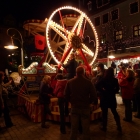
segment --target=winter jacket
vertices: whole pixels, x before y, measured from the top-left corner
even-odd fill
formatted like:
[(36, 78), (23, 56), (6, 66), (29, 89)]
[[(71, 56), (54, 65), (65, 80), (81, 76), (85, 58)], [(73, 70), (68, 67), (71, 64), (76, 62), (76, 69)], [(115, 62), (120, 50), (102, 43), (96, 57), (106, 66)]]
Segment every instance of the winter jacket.
[(117, 106), (115, 94), (118, 93), (119, 89), (119, 87), (118, 80), (116, 78), (112, 78), (108, 79), (107, 78), (103, 78), (97, 85), (99, 92), (100, 90), (100, 96), (99, 94), (100, 99), (100, 103), (101, 107), (114, 107), (116, 108)]
[(118, 81), (121, 79), (126, 77), (123, 73), (121, 69), (118, 73), (116, 79), (117, 77)]
[(97, 96), (99, 96), (101, 91), (98, 89), (100, 81), (102, 80), (104, 76), (105, 70), (99, 72), (94, 80), (94, 84), (97, 92)]
[(133, 97), (134, 91), (133, 87), (134, 81), (134, 79), (130, 78), (132, 79), (128, 78), (130, 79), (127, 78), (123, 78), (125, 79), (121, 79), (119, 83), (119, 84), (121, 88), (122, 98), (125, 99), (132, 99)]
[(43, 82), (41, 82), (40, 87), (39, 95), (39, 99), (40, 103), (47, 104), (51, 103), (50, 102), (50, 96), (48, 96), (48, 94), (52, 94), (53, 92), (53, 90), (51, 86)]
[(65, 87), (67, 83), (67, 79), (62, 79), (64, 80), (57, 80), (56, 85), (54, 91), (54, 95), (58, 97), (59, 98), (64, 98), (64, 93)]
[(92, 82), (83, 76), (76, 76), (76, 77), (68, 81), (68, 82), (65, 89), (64, 95), (66, 99), (66, 101), (70, 101), (72, 108), (84, 109), (89, 108), (90, 104), (91, 103), (95, 103), (96, 105), (98, 101), (96, 91), (94, 85), (91, 83)]

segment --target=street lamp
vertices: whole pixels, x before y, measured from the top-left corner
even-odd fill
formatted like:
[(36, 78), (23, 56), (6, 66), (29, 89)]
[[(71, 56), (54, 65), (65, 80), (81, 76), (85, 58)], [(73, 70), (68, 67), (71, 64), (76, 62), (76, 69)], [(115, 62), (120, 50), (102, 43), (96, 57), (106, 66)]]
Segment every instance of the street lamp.
[[(14, 45), (13, 39), (14, 39), (18, 40), (21, 46), (21, 65), (24, 66), (24, 62), (23, 53), (23, 39), (21, 34), (17, 29), (13, 28), (9, 28), (8, 30), (7, 28), (7, 35), (11, 37), (11, 39), (12, 45), (4, 46), (4, 48), (9, 49), (17, 49), (18, 47)], [(18, 33), (19, 34), (19, 38), (16, 37), (14, 33), (11, 35), (8, 33), (12, 30)]]

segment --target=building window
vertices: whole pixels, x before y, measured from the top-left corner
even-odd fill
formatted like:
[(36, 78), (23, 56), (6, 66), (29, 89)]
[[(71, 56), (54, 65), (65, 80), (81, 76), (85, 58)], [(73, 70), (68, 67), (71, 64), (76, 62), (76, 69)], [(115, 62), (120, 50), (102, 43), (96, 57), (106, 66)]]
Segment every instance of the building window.
[(111, 12), (112, 21), (113, 20), (119, 19), (118, 18), (118, 9), (114, 10)]
[(135, 3), (131, 3), (130, 6), (130, 14), (133, 14), (138, 12), (138, 2), (133, 2)]
[(103, 24), (107, 23), (108, 21), (108, 14), (109, 13), (103, 15)]
[(95, 26), (99, 26), (100, 24), (100, 17), (96, 17), (95, 20)]
[(118, 41), (116, 40), (121, 40), (123, 36), (122, 34), (122, 30), (118, 31), (115, 31), (114, 35), (115, 33), (115, 40)]
[(90, 1), (87, 3), (88, 7), (88, 11), (91, 11), (92, 9), (92, 2)]
[(136, 25), (138, 26), (134, 26), (133, 29), (133, 33), (134, 37), (140, 36), (140, 25)]
[(97, 6), (99, 8), (103, 6), (104, 6), (109, 3), (109, 0), (96, 0)]

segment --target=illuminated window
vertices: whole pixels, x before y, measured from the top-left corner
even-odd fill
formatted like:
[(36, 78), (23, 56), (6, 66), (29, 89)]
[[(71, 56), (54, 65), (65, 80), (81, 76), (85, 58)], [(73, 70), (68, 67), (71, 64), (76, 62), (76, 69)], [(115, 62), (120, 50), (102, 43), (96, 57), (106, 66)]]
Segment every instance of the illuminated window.
[(140, 25), (136, 25), (138, 26), (134, 26), (133, 29), (133, 36), (135, 37), (140, 36)]
[(111, 12), (112, 21), (113, 20), (119, 19), (118, 18), (118, 9), (114, 10)]
[(99, 8), (109, 3), (109, 0), (96, 0), (97, 6)]
[(115, 31), (114, 36), (115, 34), (115, 40), (118, 41), (116, 40), (121, 40), (123, 36), (122, 34), (122, 30), (118, 31)]
[(95, 26), (99, 26), (100, 24), (100, 17), (96, 17), (95, 20)]
[(133, 14), (138, 12), (138, 2), (133, 2), (135, 3), (131, 3), (130, 6), (130, 14)]
[(107, 23), (108, 21), (108, 14), (109, 13), (103, 15), (103, 24)]

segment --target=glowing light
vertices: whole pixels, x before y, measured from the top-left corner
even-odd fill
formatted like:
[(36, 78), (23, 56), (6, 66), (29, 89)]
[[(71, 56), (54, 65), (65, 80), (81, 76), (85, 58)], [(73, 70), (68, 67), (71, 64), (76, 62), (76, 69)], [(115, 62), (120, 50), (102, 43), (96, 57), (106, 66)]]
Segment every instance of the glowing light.
[[(77, 34), (78, 36), (80, 32), (82, 27), (83, 22), (84, 18), (88, 24), (89, 22), (89, 24), (91, 27), (95, 37), (95, 42), (94, 40), (95, 46), (95, 52), (93, 53), (89, 48), (84, 45), (83, 46), (85, 53), (90, 54), (88, 55), (92, 56), (92, 61), (91, 59), (90, 65), (92, 65), (96, 58), (98, 53), (99, 42), (97, 33), (95, 28), (88, 16), (80, 10), (74, 7), (68, 6), (64, 6), (62, 7), (61, 7), (55, 10), (51, 15), (48, 20), (48, 22), (46, 28), (46, 38), (48, 47), (51, 55), (57, 64), (59, 64), (60, 63), (58, 59), (55, 56), (53, 50), (52, 52), (52, 47), (50, 41), (51, 43), (50, 33), (49, 33), (51, 29), (53, 30), (59, 35), (66, 41), (66, 44), (64, 49), (64, 53), (65, 53), (69, 46), (70, 45), (67, 37), (68, 36), (70, 35), (68, 34), (74, 33), (77, 28)], [(65, 29), (60, 25), (54, 22), (53, 19), (53, 18), (58, 11), (65, 10), (70, 10), (68, 9), (73, 10), (79, 13), (80, 14), (71, 31), (69, 31)], [(70, 52), (66, 58), (64, 62), (65, 63), (67, 63), (69, 56), (71, 52)], [(65, 35), (66, 32), (67, 36)]]
[(109, 56), (108, 57), (108, 58), (113, 59), (116, 57), (112, 55), (111, 55)]
[(4, 46), (4, 48), (9, 49), (17, 49), (18, 47), (17, 46), (9, 45), (8, 46)]
[(128, 63), (128, 61), (129, 60), (125, 59), (124, 58), (123, 63)]

